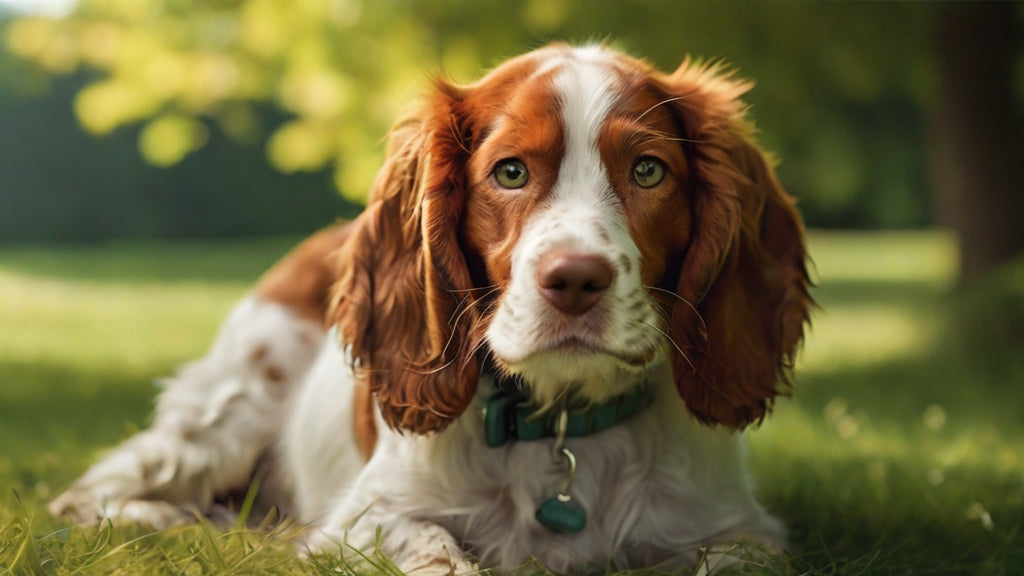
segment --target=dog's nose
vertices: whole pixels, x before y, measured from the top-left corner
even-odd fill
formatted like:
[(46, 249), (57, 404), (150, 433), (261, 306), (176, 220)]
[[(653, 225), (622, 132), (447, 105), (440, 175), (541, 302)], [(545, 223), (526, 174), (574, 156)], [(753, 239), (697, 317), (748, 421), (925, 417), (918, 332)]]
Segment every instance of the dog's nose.
[(615, 273), (610, 263), (603, 256), (559, 250), (552, 250), (541, 256), (537, 271), (537, 284), (542, 295), (558, 310), (571, 315), (581, 315), (595, 305), (611, 285), (615, 277)]

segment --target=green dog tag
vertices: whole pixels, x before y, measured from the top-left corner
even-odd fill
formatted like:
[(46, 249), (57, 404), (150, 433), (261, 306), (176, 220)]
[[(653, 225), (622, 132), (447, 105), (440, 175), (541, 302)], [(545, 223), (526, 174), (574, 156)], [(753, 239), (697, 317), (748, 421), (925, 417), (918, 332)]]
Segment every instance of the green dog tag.
[(586, 522), (586, 513), (582, 506), (567, 495), (560, 494), (543, 502), (536, 512), (535, 517), (543, 525), (557, 532), (564, 533), (579, 533), (584, 529)]

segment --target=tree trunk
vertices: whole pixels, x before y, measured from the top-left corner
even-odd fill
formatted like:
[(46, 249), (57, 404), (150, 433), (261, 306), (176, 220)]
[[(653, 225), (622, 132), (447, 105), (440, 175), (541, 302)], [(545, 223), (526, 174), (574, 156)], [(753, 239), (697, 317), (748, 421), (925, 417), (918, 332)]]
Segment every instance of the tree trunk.
[(1015, 60), (1020, 57), (1020, 13), (1017, 6), (1010, 2), (980, 3), (971, 2), (947, 5), (940, 16), (936, 36), (940, 86), (935, 120), (933, 170), (940, 221), (953, 227), (959, 234), (961, 253), (961, 285), (973, 285), (990, 270), (1024, 251), (1024, 139), (1022, 115), (1013, 86)]

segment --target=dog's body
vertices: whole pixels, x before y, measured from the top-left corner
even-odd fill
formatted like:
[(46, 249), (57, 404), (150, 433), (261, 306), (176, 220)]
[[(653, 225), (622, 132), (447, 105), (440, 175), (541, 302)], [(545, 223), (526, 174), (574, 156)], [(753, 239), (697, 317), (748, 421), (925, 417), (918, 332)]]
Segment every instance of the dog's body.
[(694, 567), (703, 549), (744, 539), (775, 550), (784, 544), (784, 528), (755, 502), (743, 465), (739, 429), (764, 417), (789, 365), (810, 306), (800, 219), (747, 134), (738, 97), (748, 87), (711, 69), (685, 65), (669, 76), (607, 49), (553, 46), (510, 61), (470, 88), (439, 85), (423, 111), (397, 127), (371, 202), (359, 220), (318, 233), (274, 268), (230, 317), (208, 356), (184, 369), (159, 399), (155, 424), (108, 455), (51, 505), (51, 511), (89, 521), (98, 517), (125, 518), (160, 526), (209, 512), (216, 495), (244, 486), (256, 469), (265, 477), (262, 497), (310, 526), (307, 544), (312, 551), (344, 554), (379, 544), (403, 569), (429, 572), (472, 571), (475, 565), (511, 569), (533, 558), (556, 571), (655, 566), (675, 570)]

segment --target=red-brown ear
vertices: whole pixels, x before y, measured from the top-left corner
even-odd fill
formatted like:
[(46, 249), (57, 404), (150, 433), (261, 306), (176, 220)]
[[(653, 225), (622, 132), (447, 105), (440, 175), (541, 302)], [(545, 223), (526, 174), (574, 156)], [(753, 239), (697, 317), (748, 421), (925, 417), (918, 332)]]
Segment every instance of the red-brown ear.
[(775, 396), (786, 393), (794, 357), (813, 302), (809, 295), (803, 224), (792, 200), (781, 187), (767, 158), (749, 137), (750, 129), (743, 119), (744, 107), (739, 98), (750, 86), (712, 69), (684, 65), (668, 79), (671, 92), (679, 98), (674, 103), (685, 131), (693, 169), (693, 234), (682, 264), (676, 292), (687, 302), (674, 305), (670, 317), (670, 334), (677, 346), (672, 359), (678, 390), (691, 413), (701, 421), (739, 429), (764, 418)]
[(339, 277), (333, 289), (331, 317), (357, 365), (357, 370), (376, 397), (383, 416), (389, 426), (418, 433), (440, 431), (465, 410), (475, 393), (480, 368), (471, 359), (470, 331), (475, 322), (473, 309), (462, 309), (472, 282), (457, 238), (467, 184), (462, 177), (465, 151), (459, 139), (453, 97), (456, 90), (439, 88), (434, 99), (416, 116), (399, 124), (392, 132), (387, 157), (364, 213), (354, 222), (353, 236), (339, 255)]

